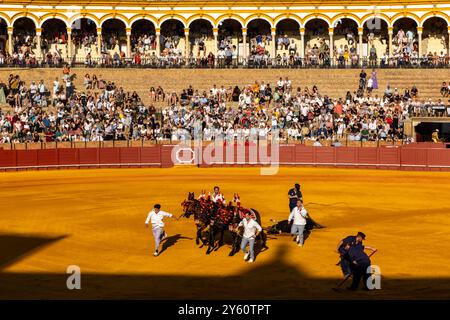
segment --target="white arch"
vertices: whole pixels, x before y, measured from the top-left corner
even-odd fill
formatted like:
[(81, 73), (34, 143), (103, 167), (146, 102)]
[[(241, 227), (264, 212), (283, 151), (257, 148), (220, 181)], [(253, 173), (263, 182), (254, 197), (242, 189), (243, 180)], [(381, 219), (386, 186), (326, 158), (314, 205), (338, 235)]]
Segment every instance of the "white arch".
[(391, 21), (391, 23), (390, 27), (394, 27), (395, 23), (396, 22), (401, 19), (404, 19), (402, 18), (413, 20), (416, 24), (416, 26), (417, 28), (420, 24), (420, 22), (416, 20), (417, 19), (413, 16), (409, 15), (400, 15)]
[(66, 26), (66, 28), (70, 27), (71, 25), (72, 24), (68, 25), (67, 26), (67, 21), (62, 18), (63, 17), (55, 16), (49, 16), (40, 21), (39, 28), (43, 28), (42, 27), (46, 21), (53, 19), (62, 21)]
[(442, 15), (437, 13), (438, 14), (433, 15), (429, 15), (424, 18), (419, 25), (419, 27), (423, 27), (426, 21), (432, 18), (440, 18), (444, 20), (447, 24), (447, 26), (450, 26), (450, 22), (446, 16)]
[(361, 28), (360, 23), (355, 17), (351, 16), (342, 16), (341, 14), (341, 16), (334, 18), (331, 21), (331, 25), (334, 29), (336, 22), (337, 22), (344, 19), (348, 19), (354, 21), (356, 23), (357, 27), (357, 28)]
[(366, 17), (362, 22), (362, 26), (360, 27), (364, 28), (364, 25), (370, 20), (374, 19), (378, 19), (383, 20), (386, 24), (388, 28), (390, 26), (390, 22), (386, 17), (379, 15), (373, 15)]
[(36, 29), (37, 27), (38, 29), (39, 24), (38, 20), (33, 17), (34, 16), (28, 15), (17, 15), (19, 16), (15, 16), (11, 21), (11, 26), (14, 27), (15, 22), (20, 19), (23, 18), (27, 18), (31, 20), (34, 24)]
[(222, 23), (227, 20), (232, 20), (238, 22), (241, 28), (244, 28), (244, 25), (245, 23), (236, 17), (234, 16), (229, 16), (225, 17), (222, 17), (224, 18), (217, 21), (217, 25), (215, 27), (219, 28), (221, 23)]
[(156, 30), (158, 23), (156, 19), (153, 19), (148, 16), (137, 16), (130, 20), (130, 28), (132, 28), (134, 23), (135, 23), (141, 20), (145, 20), (151, 22)]
[(277, 29), (279, 23), (286, 20), (292, 20), (298, 23), (299, 27), (299, 28), (303, 28), (301, 19), (296, 16), (292, 15), (287, 16), (287, 15), (277, 17), (274, 21), (274, 25)]
[(196, 17), (191, 20), (190, 20), (191, 18), (188, 19), (187, 24), (187, 28), (190, 28), (190, 26), (193, 22), (201, 20), (205, 20), (209, 22), (210, 23), (212, 28), (216, 28), (214, 20), (212, 20), (208, 17), (204, 16), (201, 17), (199, 16), (197, 17)]
[(115, 19), (120, 21), (124, 23), (125, 29), (128, 28), (129, 28), (128, 21), (126, 19), (119, 15), (106, 15), (100, 19), (100, 26), (103, 27), (103, 25), (106, 21), (111, 20), (115, 20)]
[(303, 21), (304, 22), (303, 24), (303, 28), (306, 28), (307, 23), (313, 20), (315, 20), (315, 19), (324, 21), (328, 26), (330, 29), (331, 25), (331, 22), (324, 18), (325, 17), (319, 16), (309, 16), (311, 17), (307, 17), (309, 18)]
[(0, 14), (0, 19), (4, 21), (5, 21), (7, 27), (11, 27), (12, 25), (10, 23), (10, 17), (3, 13)]
[(94, 19), (88, 16), (74, 16), (76, 17), (72, 17), (69, 21), (70, 27), (74, 24), (74, 22), (79, 20), (83, 19), (83, 18), (94, 22), (96, 26), (96, 28), (99, 28), (100, 26), (97, 20)]
[(274, 26), (271, 20), (270, 20), (264, 16), (255, 16), (253, 17), (249, 20), (247, 22), (245, 27), (248, 28), (249, 25), (252, 21), (260, 19), (268, 22), (269, 26), (271, 27), (269, 28), (274, 28)]
[(176, 20), (182, 23), (184, 29), (185, 27), (186, 29), (186, 25), (184, 20), (177, 16), (167, 16), (160, 20), (158, 26), (156, 27), (161, 29), (161, 28), (164, 23), (165, 22), (171, 20)]

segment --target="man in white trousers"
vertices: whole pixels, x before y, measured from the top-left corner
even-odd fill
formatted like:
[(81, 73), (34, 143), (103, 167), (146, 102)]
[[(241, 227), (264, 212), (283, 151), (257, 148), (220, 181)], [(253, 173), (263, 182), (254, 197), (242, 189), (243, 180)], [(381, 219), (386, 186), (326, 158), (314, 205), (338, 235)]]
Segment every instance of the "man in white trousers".
[[(155, 204), (153, 210), (149, 213), (145, 222), (146, 227), (148, 227), (151, 221), (153, 235), (155, 240), (155, 248), (154, 257), (158, 256), (158, 252), (159, 246), (161, 241), (165, 239), (167, 236), (164, 230), (164, 225), (163, 218), (168, 217), (172, 218), (174, 216), (167, 212), (160, 210), (161, 206), (160, 204)], [(175, 217), (176, 221), (179, 219)]]
[[(241, 250), (245, 253), (244, 260), (246, 260), (250, 257), (249, 261), (247, 262), (251, 263), (255, 260), (254, 247), (255, 239), (262, 230), (261, 226), (255, 220), (251, 218), (250, 212), (247, 212), (244, 219), (239, 223), (238, 227), (243, 227), (244, 229), (243, 236), (241, 244)], [(249, 244), (249, 250), (247, 253), (246, 248)]]
[(295, 241), (297, 242), (298, 246), (303, 246), (303, 244), (304, 240), (303, 235), (307, 220), (306, 221), (307, 216), (307, 212), (305, 208), (303, 207), (303, 203), (301, 200), (297, 200), (297, 206), (293, 208), (290, 214), (288, 219), (288, 223), (294, 222), (293, 223), (291, 229), (291, 234), (295, 236), (296, 236)]

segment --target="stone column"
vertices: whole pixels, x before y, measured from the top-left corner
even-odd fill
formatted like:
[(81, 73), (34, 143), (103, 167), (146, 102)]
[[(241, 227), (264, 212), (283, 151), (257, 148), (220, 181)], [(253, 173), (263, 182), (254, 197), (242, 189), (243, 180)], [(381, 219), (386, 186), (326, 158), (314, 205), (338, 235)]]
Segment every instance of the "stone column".
[(215, 57), (217, 57), (218, 47), (218, 33), (219, 29), (217, 28), (213, 28), (214, 42), (214, 48), (213, 53)]
[(334, 65), (334, 41), (333, 37), (334, 33), (334, 28), (329, 28), (329, 43), (330, 51), (331, 65)]
[(363, 28), (358, 28), (359, 44), (359, 48), (358, 53), (360, 60), (363, 56)]
[(99, 57), (101, 55), (102, 45), (102, 28), (100, 27), (101, 28), (97, 28), (97, 53)]
[(242, 28), (243, 42), (243, 52), (242, 56), (245, 60), (247, 57), (247, 28)]
[(12, 55), (13, 53), (13, 27), (7, 27), (8, 39), (8, 51), (9, 55)]
[(422, 37), (423, 27), (417, 27), (418, 39), (418, 57), (421, 58), (422, 56)]
[(388, 34), (389, 38), (388, 43), (389, 52), (388, 54), (390, 59), (392, 56), (393, 49), (392, 46), (393, 31), (393, 27), (388, 27)]
[(126, 55), (129, 59), (131, 56), (131, 28), (126, 28), (127, 47), (127, 50)]
[(156, 56), (159, 57), (160, 57), (161, 53), (160, 46), (160, 28), (156, 28), (155, 30), (156, 44)]
[(42, 57), (41, 44), (41, 35), (42, 29), (40, 28), (36, 28), (36, 56), (39, 61)]
[(450, 48), (449, 50), (450, 44), (450, 26), (446, 27), (448, 28), (448, 39), (447, 39), (448, 41), (446, 43), (447, 52), (446, 52), (448, 56), (450, 53)]
[(185, 38), (185, 53), (184, 55), (186, 58), (189, 57), (190, 53), (190, 49), (189, 34), (189, 28), (184, 28)]
[(68, 34), (67, 43), (67, 56), (69, 61), (70, 61), (71, 63), (73, 54), (72, 49), (72, 30), (71, 28), (67, 28), (67, 36)]
[(300, 55), (302, 60), (304, 59), (305, 55), (305, 41), (304, 43), (305, 37), (305, 28), (300, 28)]
[(272, 44), (272, 49), (270, 54), (272, 59), (275, 59), (276, 55), (277, 46), (276, 35), (276, 28), (271, 28)]

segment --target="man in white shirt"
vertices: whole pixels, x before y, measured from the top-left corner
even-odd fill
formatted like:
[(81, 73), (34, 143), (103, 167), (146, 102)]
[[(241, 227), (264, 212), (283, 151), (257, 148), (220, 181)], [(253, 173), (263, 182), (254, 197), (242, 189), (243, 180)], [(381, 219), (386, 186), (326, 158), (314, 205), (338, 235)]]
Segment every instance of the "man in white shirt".
[[(161, 241), (167, 237), (165, 231), (163, 230), (164, 226), (163, 218), (168, 217), (172, 218), (173, 215), (164, 211), (160, 210), (161, 206), (160, 204), (155, 204), (154, 209), (149, 213), (145, 222), (146, 227), (149, 227), (149, 222), (151, 222), (153, 235), (155, 240), (155, 248), (154, 257), (158, 256), (158, 252), (159, 246)], [(178, 219), (175, 217), (176, 221)]]
[[(245, 253), (244, 260), (247, 260), (250, 256), (249, 263), (253, 262), (255, 258), (254, 251), (254, 246), (255, 240), (258, 235), (262, 230), (261, 226), (257, 222), (251, 218), (250, 212), (247, 212), (244, 219), (239, 223), (238, 227), (243, 227), (244, 229), (241, 245), (241, 250)], [(248, 244), (249, 246), (249, 252), (245, 251)]]
[(299, 246), (303, 246), (303, 242), (304, 240), (303, 235), (306, 223), (307, 213), (306, 209), (303, 207), (303, 203), (301, 200), (297, 200), (297, 205), (291, 212), (288, 219), (288, 223), (294, 222), (293, 223), (291, 229), (291, 234), (295, 236), (296, 236), (296, 241), (298, 245)]

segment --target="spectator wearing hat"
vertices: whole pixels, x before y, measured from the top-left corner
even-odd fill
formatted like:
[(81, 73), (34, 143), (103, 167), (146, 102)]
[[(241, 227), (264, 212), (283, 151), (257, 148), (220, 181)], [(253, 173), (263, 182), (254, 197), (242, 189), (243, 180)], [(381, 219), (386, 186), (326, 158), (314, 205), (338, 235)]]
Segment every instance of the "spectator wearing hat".
[(432, 134), (432, 140), (435, 144), (436, 143), (440, 142), (439, 135), (439, 131), (437, 128)]

